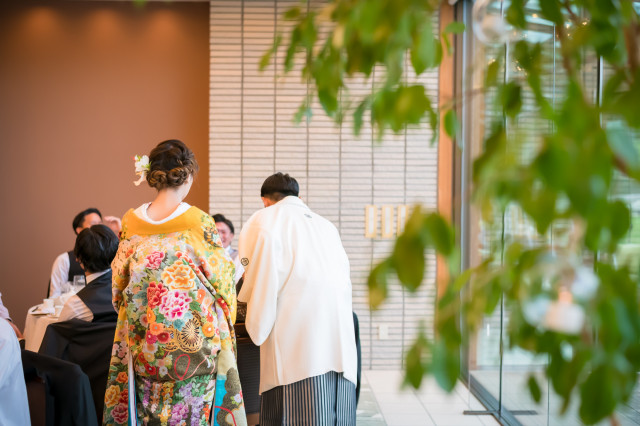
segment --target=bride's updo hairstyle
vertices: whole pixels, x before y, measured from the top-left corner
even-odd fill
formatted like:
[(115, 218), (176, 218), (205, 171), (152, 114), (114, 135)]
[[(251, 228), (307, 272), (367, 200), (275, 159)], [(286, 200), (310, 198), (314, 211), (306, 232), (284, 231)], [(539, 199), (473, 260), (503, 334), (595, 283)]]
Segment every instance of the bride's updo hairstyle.
[(178, 187), (184, 184), (190, 175), (195, 176), (198, 170), (198, 166), (194, 154), (184, 143), (179, 140), (167, 140), (158, 144), (151, 152), (149, 156), (149, 171), (146, 176), (147, 181), (149, 185), (157, 190), (161, 190), (165, 188)]

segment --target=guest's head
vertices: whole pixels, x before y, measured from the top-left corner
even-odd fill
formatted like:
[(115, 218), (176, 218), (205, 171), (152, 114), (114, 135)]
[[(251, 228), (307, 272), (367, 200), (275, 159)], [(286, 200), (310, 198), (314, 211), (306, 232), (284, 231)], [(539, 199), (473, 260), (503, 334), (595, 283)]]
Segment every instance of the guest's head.
[(99, 224), (83, 230), (78, 234), (75, 245), (74, 250), (75, 255), (87, 274), (99, 272), (109, 269), (117, 251), (119, 242), (117, 237), (111, 229), (105, 225)]
[(198, 170), (198, 166), (193, 152), (182, 142), (178, 140), (166, 140), (157, 145), (151, 152), (149, 156), (149, 171), (146, 176), (147, 181), (149, 185), (159, 191), (168, 190), (173, 190), (180, 191), (181, 195), (186, 196), (191, 186), (194, 177)]
[(231, 243), (234, 237), (234, 227), (231, 221), (221, 214), (214, 214), (213, 218), (224, 248), (227, 248)]
[(299, 186), (297, 181), (288, 174), (283, 174), (279, 172), (268, 177), (264, 182), (261, 188), (261, 197), (266, 208), (267, 207), (274, 204), (288, 196), (294, 196), (298, 197), (299, 191)]
[(73, 219), (72, 226), (77, 236), (81, 231), (94, 225), (102, 223), (102, 217), (101, 213), (98, 209), (94, 208), (89, 208), (77, 214)]

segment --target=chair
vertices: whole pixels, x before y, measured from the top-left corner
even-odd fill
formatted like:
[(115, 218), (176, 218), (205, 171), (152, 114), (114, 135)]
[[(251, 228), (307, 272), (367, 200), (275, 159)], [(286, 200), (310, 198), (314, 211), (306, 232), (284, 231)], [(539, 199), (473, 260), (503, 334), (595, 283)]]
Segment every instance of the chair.
[(76, 319), (50, 324), (47, 329), (38, 353), (40, 353), (77, 364), (88, 377), (98, 422), (101, 423), (112, 347), (116, 326), (116, 322), (89, 322)]
[[(30, 411), (39, 410), (45, 414), (44, 423), (47, 426), (63, 425), (94, 426), (98, 425), (96, 414), (88, 378), (78, 365), (41, 354), (24, 350), (22, 354), (22, 363), (26, 381), (33, 385), (27, 387), (28, 396), (30, 404)], [(42, 387), (37, 384), (36, 376), (44, 382), (44, 411), (42, 401)], [(35, 424), (42, 424), (42, 417), (34, 416)]]
[(46, 426), (46, 385), (44, 380), (40, 377), (38, 375), (35, 369), (31, 369), (28, 373), (25, 370), (25, 382), (28, 400), (30, 417), (32, 426)]

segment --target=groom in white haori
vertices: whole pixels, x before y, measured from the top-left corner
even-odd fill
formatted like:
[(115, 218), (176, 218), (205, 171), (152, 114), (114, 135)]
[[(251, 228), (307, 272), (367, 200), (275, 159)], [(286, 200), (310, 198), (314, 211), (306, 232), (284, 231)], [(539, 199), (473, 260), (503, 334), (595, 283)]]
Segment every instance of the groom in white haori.
[(322, 424), (355, 425), (357, 360), (352, 308), (352, 293), (349, 262), (337, 229), (332, 223), (315, 213), (298, 197), (299, 189), (298, 182), (287, 174), (277, 173), (264, 180), (261, 190), (261, 197), (265, 208), (255, 212), (242, 229), (239, 242), (240, 259), (245, 268), (245, 279), (238, 300), (247, 303), (246, 328), (254, 343), (260, 346), (260, 385), (261, 401), (260, 424), (265, 426), (287, 424)]

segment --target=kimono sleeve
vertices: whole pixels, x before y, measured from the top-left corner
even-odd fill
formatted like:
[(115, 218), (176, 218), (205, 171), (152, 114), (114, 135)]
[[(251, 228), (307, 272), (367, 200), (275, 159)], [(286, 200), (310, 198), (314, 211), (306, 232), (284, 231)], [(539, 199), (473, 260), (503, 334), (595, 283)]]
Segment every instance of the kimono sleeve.
[(247, 313), (245, 324), (247, 330), (253, 342), (259, 346), (267, 339), (275, 323), (277, 304), (277, 296), (280, 288), (279, 265), (280, 256), (276, 239), (264, 230), (258, 230), (250, 228), (242, 231), (239, 244), (241, 261), (245, 268), (244, 283), (240, 292), (238, 299), (247, 303)]
[(119, 245), (117, 253), (111, 265), (112, 269), (112, 303), (117, 313), (119, 311), (123, 298), (122, 294), (124, 290), (129, 284), (130, 274), (129, 270), (130, 256), (133, 251), (132, 243), (128, 240), (122, 240)]
[[(235, 323), (236, 312), (237, 308), (235, 280), (234, 282), (235, 267), (233, 262), (223, 247), (212, 217), (205, 213), (202, 213), (201, 220), (201, 228), (197, 230), (197, 235), (199, 239), (204, 238), (205, 248), (206, 253), (203, 253), (200, 260), (206, 279), (203, 283), (212, 293), (222, 297), (229, 308), (229, 316), (231, 323)], [(194, 244), (195, 247), (200, 245)]]

